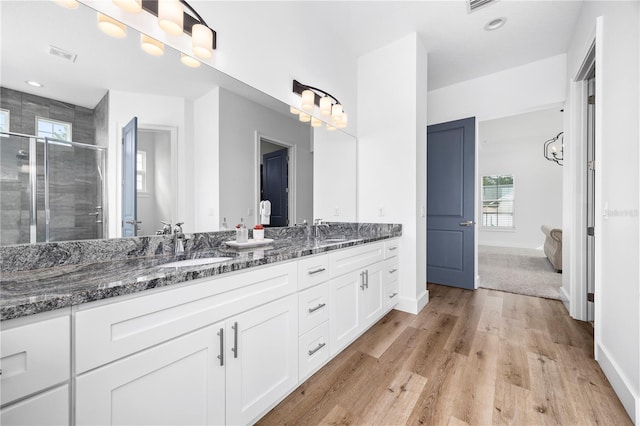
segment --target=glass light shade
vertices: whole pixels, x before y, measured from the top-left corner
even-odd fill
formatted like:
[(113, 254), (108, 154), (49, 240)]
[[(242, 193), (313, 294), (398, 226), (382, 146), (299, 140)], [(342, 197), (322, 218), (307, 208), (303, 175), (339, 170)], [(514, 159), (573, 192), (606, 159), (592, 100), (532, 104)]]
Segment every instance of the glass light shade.
[(162, 30), (171, 35), (180, 35), (183, 31), (183, 27), (184, 13), (182, 4), (177, 0), (159, 0), (158, 5), (158, 23)]
[(185, 65), (192, 68), (196, 68), (200, 66), (201, 62), (194, 58), (190, 56), (183, 53), (181, 53), (181, 62)]
[(347, 127), (347, 121), (348, 123), (347, 117), (347, 113), (343, 113), (340, 121), (336, 123), (336, 127), (341, 129)]
[(118, 38), (122, 38), (126, 36), (126, 28), (124, 24), (108, 16), (98, 12), (97, 14), (98, 28), (106, 34), (112, 37)]
[(140, 34), (140, 43), (142, 50), (149, 54), (153, 56), (162, 56), (164, 53), (164, 44), (159, 41), (152, 38), (144, 34)]
[(308, 114), (304, 113), (300, 113), (299, 117), (299, 121), (303, 122), (307, 122), (311, 121), (311, 116)]
[(320, 114), (324, 116), (328, 116), (331, 114), (331, 110), (332, 104), (331, 100), (329, 97), (325, 96), (320, 99)]
[(315, 95), (313, 91), (307, 89), (302, 92), (302, 102), (301, 106), (303, 110), (308, 111), (309, 111), (313, 110), (314, 106)]
[(329, 124), (327, 124), (326, 127), (327, 131), (335, 131), (336, 129), (336, 127), (332, 126)]
[(301, 113), (299, 110), (292, 106), (290, 106), (290, 112), (293, 114), (297, 115)]
[(142, 0), (113, 0), (114, 4), (124, 10), (130, 13), (137, 13), (141, 12), (142, 8)]
[(213, 53), (213, 34), (210, 28), (204, 25), (200, 24), (195, 24), (192, 28), (192, 49), (195, 56), (201, 59), (207, 59), (212, 57)]
[(343, 109), (341, 104), (335, 104), (332, 106), (331, 113), (331, 117), (334, 121), (339, 122), (342, 118), (343, 113)]
[(321, 127), (323, 123), (320, 119), (313, 117), (311, 119), (311, 126), (314, 127)]
[(78, 8), (79, 4), (77, 0), (54, 0), (57, 5), (70, 9), (74, 9)]

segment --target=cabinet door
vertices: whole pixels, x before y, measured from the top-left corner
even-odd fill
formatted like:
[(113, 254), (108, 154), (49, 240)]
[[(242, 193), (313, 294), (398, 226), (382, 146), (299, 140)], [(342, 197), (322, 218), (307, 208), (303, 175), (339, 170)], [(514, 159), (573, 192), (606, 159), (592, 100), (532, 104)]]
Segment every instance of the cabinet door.
[(365, 289), (362, 293), (362, 326), (366, 328), (374, 323), (383, 313), (385, 306), (383, 299), (383, 291), (384, 273), (383, 269), (384, 261), (371, 265), (365, 269), (366, 273), (365, 278)]
[(84, 425), (192, 425), (225, 424), (225, 367), (220, 365), (221, 340), (218, 334), (224, 323), (220, 323), (188, 334), (110, 364), (77, 377), (76, 406), (76, 423)]
[(361, 313), (360, 300), (364, 291), (364, 279), (361, 271), (356, 271), (337, 278), (330, 281), (330, 292), (329, 296), (330, 314), (330, 344), (331, 354), (334, 355), (339, 352), (356, 337), (361, 330)]
[(49, 391), (38, 394), (37, 395), (4, 408), (0, 412), (0, 424), (7, 426), (24, 426), (31, 425), (35, 426), (60, 425), (69, 425), (69, 386), (65, 385)]
[(227, 343), (226, 355), (228, 359), (226, 377), (226, 423), (234, 425), (249, 424), (255, 421), (298, 384), (298, 318), (297, 295), (292, 295), (238, 315), (226, 321)]

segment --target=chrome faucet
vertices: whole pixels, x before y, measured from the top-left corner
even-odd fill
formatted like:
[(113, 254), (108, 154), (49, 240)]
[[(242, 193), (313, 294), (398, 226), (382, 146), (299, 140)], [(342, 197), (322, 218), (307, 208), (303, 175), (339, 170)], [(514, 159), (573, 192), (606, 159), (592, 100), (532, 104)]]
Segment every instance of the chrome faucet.
[(329, 228), (329, 226), (327, 223), (323, 223), (323, 219), (314, 219), (314, 227), (315, 237), (317, 240), (320, 236), (320, 233), (319, 228), (323, 226)]
[(174, 239), (173, 237), (174, 245), (174, 254), (176, 255), (184, 253), (184, 243), (186, 239), (185, 235), (182, 229), (183, 222), (181, 222), (176, 224), (173, 230)]
[(171, 224), (167, 222), (161, 221), (161, 222), (163, 225), (162, 230), (160, 230), (156, 231), (156, 235), (170, 235), (172, 230), (171, 228)]

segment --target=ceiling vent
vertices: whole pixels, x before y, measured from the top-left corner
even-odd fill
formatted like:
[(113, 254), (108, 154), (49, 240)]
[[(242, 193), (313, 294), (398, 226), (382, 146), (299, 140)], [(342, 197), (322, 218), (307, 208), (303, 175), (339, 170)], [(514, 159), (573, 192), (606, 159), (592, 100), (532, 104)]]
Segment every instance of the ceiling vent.
[(467, 3), (468, 7), (468, 11), (469, 13), (473, 12), (478, 9), (492, 3), (496, 1), (497, 0), (468, 0)]
[(77, 58), (78, 55), (74, 53), (67, 51), (64, 50), (54, 46), (50, 46), (49, 45), (50, 49), (49, 53), (52, 55), (71, 62), (75, 62)]

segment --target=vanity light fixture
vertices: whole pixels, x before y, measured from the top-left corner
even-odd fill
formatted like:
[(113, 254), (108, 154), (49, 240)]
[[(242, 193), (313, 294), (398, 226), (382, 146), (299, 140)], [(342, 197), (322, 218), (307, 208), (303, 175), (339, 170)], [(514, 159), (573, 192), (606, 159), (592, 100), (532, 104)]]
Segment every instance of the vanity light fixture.
[(162, 56), (164, 53), (164, 45), (163, 43), (144, 34), (140, 34), (140, 41), (141, 49), (147, 53), (153, 56)]
[(77, 0), (54, 0), (55, 3), (62, 7), (64, 7), (70, 9), (74, 9), (78, 8), (79, 4)]
[(117, 38), (122, 38), (126, 36), (126, 25), (108, 16), (98, 12), (97, 17), (98, 28), (106, 34), (112, 37)]
[(130, 13), (136, 14), (142, 12), (142, 0), (113, 0), (114, 4), (124, 10)]
[(297, 115), (298, 115), (302, 112), (296, 108), (292, 106), (290, 106), (290, 113)]
[[(335, 127), (342, 128), (347, 128), (347, 122), (346, 113), (344, 113), (342, 105), (334, 96), (323, 90), (311, 86), (305, 85), (293, 79), (293, 92), (301, 96), (301, 110), (312, 112), (318, 105), (320, 114), (331, 118), (335, 125), (332, 130), (335, 130)], [(291, 112), (295, 114), (305, 114), (300, 112), (295, 108), (291, 107)], [(301, 117), (300, 122), (303, 121)], [(305, 120), (306, 122), (311, 120)]]
[(194, 58), (186, 54), (181, 52), (181, 62), (185, 65), (192, 68), (196, 68), (200, 67), (201, 63), (201, 62)]
[(321, 120), (315, 117), (311, 117), (311, 127), (321, 127), (323, 123)]
[(158, 23), (161, 29), (168, 34), (177, 36), (183, 33), (184, 27), (184, 9), (179, 0), (158, 0)]
[(309, 122), (311, 121), (311, 117), (310, 115), (303, 112), (301, 112), (299, 116), (299, 121), (302, 122)]
[(335, 131), (336, 129), (336, 127), (332, 126), (331, 125), (327, 123), (326, 126), (327, 131)]

